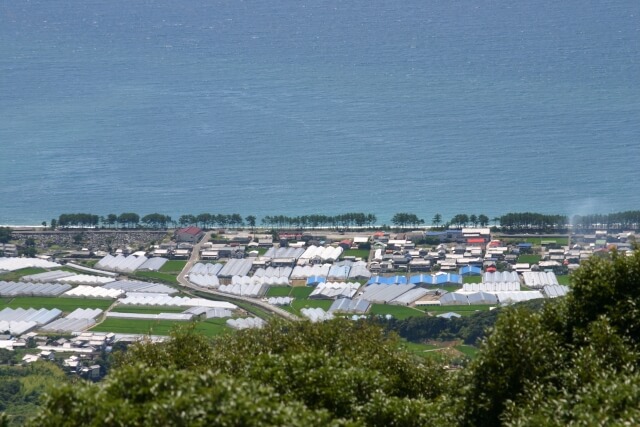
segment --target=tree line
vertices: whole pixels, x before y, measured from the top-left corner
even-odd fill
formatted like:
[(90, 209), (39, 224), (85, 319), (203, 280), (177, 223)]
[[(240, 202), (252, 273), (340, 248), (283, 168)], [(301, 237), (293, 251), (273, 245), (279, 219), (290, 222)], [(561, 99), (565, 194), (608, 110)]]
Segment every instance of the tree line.
[(569, 224), (568, 217), (564, 215), (552, 214), (551, 215), (538, 213), (525, 212), (523, 213), (509, 213), (500, 217), (500, 227), (502, 231), (523, 232), (566, 232)]
[(607, 230), (611, 229), (618, 230), (640, 230), (640, 211), (624, 211), (626, 212), (621, 212), (606, 214), (574, 215), (571, 222), (575, 230)]
[[(197, 215), (185, 214), (174, 220), (168, 215), (154, 213), (142, 216), (132, 212), (126, 212), (118, 215), (113, 213), (103, 216), (87, 213), (65, 213), (50, 221), (51, 228), (94, 228), (98, 227), (113, 228), (145, 228), (160, 229), (181, 226), (197, 226), (202, 228), (256, 226), (257, 218), (253, 214), (243, 218), (239, 213), (227, 214), (201, 213)], [(499, 222), (501, 229), (508, 232), (567, 232), (570, 222), (568, 216), (557, 214), (547, 214), (527, 212), (505, 214), (491, 219), (486, 214), (456, 214), (447, 222), (443, 222), (442, 214), (436, 213), (431, 222), (434, 227), (487, 227), (491, 220), (495, 226)], [(262, 218), (262, 225), (273, 228), (312, 228), (325, 227), (338, 228), (361, 227), (375, 227), (377, 220), (376, 215), (371, 213), (352, 212), (338, 215), (325, 215), (317, 214), (297, 216), (277, 215), (269, 215)], [(640, 230), (640, 210), (606, 214), (574, 215), (571, 220), (575, 230), (615, 229), (620, 230)], [(422, 226), (426, 222), (415, 213), (400, 212), (393, 215), (391, 222), (394, 226), (401, 228)]]
[(355, 226), (360, 227), (370, 227), (376, 224), (377, 218), (374, 214), (368, 213), (359, 213), (348, 213), (336, 215), (319, 215), (315, 214), (311, 215), (293, 216), (280, 215), (266, 216), (262, 219), (262, 224), (269, 227), (278, 228), (307, 228), (330, 227), (336, 228), (343, 227), (347, 228)]

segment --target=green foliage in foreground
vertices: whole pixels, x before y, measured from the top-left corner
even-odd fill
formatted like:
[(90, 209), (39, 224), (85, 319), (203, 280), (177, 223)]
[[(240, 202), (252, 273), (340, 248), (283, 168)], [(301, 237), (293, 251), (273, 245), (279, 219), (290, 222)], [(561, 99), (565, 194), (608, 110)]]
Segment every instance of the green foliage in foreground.
[[(66, 381), (64, 372), (55, 365), (44, 362), (37, 362), (25, 367), (19, 366), (0, 366), (0, 414), (4, 414), (7, 425), (21, 425), (38, 410), (39, 397), (48, 389)], [(0, 426), (4, 422), (0, 416)]]
[(572, 292), (564, 299), (500, 310), (495, 326), (468, 367), (456, 374), (449, 374), (430, 359), (420, 359), (406, 351), (406, 346), (372, 322), (337, 320), (320, 324), (271, 322), (263, 329), (246, 331), (215, 338), (212, 342), (188, 329), (176, 333), (170, 341), (159, 345), (137, 344), (119, 358), (116, 369), (103, 383), (59, 387), (52, 391), (32, 425), (239, 425), (468, 426), (547, 426), (640, 425), (640, 251), (630, 257), (614, 255), (608, 261), (594, 257), (572, 275)]
[(323, 425), (394, 425), (416, 426), (435, 421), (444, 413), (436, 408), (445, 383), (446, 373), (430, 362), (416, 357), (401, 349), (400, 343), (373, 324), (335, 320), (324, 324), (271, 322), (263, 330), (249, 330), (209, 341), (190, 330), (180, 330), (169, 342), (156, 345), (146, 343), (133, 345), (116, 363), (118, 367), (100, 384), (85, 384), (73, 387), (62, 386), (52, 391), (32, 425), (46, 426), (69, 425), (139, 425), (246, 425), (250, 426), (277, 425), (304, 426)]

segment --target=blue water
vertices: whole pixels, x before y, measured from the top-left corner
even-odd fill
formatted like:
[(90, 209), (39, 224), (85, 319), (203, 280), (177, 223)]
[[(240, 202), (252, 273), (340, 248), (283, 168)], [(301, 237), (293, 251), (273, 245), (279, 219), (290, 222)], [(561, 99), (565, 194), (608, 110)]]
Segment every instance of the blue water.
[(120, 213), (238, 213), (245, 215), (372, 212), (386, 223), (395, 211), (414, 212), (428, 220), (437, 212), (446, 219), (457, 213), (496, 215), (523, 210), (566, 214), (640, 209), (640, 1), (601, 2), (593, 0), (463, 1), (258, 1), (152, 0), (16, 1), (0, 0), (0, 224), (40, 223), (65, 212)]

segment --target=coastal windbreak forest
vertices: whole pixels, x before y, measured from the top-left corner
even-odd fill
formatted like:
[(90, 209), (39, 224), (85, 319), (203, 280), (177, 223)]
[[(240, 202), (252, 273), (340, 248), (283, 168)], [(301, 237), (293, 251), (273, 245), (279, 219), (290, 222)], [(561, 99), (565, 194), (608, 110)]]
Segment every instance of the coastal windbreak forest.
[[(112, 371), (100, 382), (60, 383), (49, 389), (35, 417), (26, 422), (34, 426), (110, 425), (377, 426), (537, 426), (638, 425), (640, 421), (640, 309), (640, 250), (629, 256), (612, 253), (608, 258), (592, 257), (573, 274), (569, 295), (542, 303), (501, 308), (495, 314), (482, 313), (484, 323), (493, 327), (479, 333), (480, 349), (475, 358), (458, 370), (407, 350), (397, 333), (417, 342), (428, 337), (427, 324), (418, 325), (400, 321), (368, 320), (354, 321), (339, 319), (322, 323), (271, 321), (266, 327), (208, 339), (187, 328), (176, 330), (169, 341), (159, 344), (142, 342), (114, 355)], [(472, 340), (473, 332), (436, 327), (432, 335), (464, 334)]]
[[(637, 230), (640, 225), (640, 211), (626, 211), (606, 214), (575, 215), (571, 217), (559, 214), (548, 214), (528, 212), (513, 212), (491, 218), (483, 214), (456, 214), (446, 222), (440, 213), (433, 214), (431, 225), (444, 228), (453, 227), (500, 225), (502, 232), (565, 232), (570, 224), (575, 230), (614, 229)], [(118, 214), (99, 215), (90, 213), (65, 213), (51, 220), (49, 225), (52, 229), (73, 227), (102, 228), (142, 228), (162, 229), (173, 226), (194, 226), (206, 228), (219, 227), (240, 227), (244, 226), (255, 227), (259, 221), (255, 215), (227, 214), (202, 213), (198, 214), (184, 214), (175, 219), (168, 215), (157, 213), (142, 215), (132, 212)], [(377, 216), (372, 213), (353, 212), (335, 215), (318, 214), (297, 216), (277, 215), (265, 216), (260, 221), (262, 226), (275, 229), (288, 228), (315, 228), (319, 227), (346, 228), (350, 227), (387, 228), (384, 224), (380, 227)], [(416, 213), (398, 212), (391, 217), (391, 225), (398, 228), (417, 227), (423, 226), (428, 222)]]

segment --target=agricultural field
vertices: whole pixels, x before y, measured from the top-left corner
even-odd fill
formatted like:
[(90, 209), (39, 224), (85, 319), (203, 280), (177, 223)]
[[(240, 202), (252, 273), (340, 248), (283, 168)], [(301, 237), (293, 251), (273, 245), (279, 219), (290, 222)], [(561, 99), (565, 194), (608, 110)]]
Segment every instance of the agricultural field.
[(522, 239), (519, 239), (527, 243), (531, 243), (536, 246), (541, 246), (543, 242), (547, 243), (548, 242), (555, 242), (555, 244), (560, 246), (564, 246), (568, 245), (568, 237), (529, 237)]
[(183, 270), (187, 262), (188, 261), (182, 260), (169, 260), (161, 267), (159, 271), (163, 273), (175, 273), (176, 276)]
[(314, 288), (315, 287), (305, 286), (302, 286), (298, 287), (293, 287), (291, 290), (290, 296), (298, 299), (299, 298), (308, 298), (309, 295), (313, 292)]
[[(168, 335), (175, 326), (186, 325), (190, 322), (181, 322), (166, 320), (138, 320), (110, 318), (91, 329), (94, 332), (108, 332), (128, 334)], [(226, 325), (226, 319), (212, 319), (204, 321), (196, 322), (196, 330), (207, 336), (213, 336), (232, 331)]]
[(482, 283), (482, 276), (463, 276), (463, 282), (464, 284), (471, 283)]
[(517, 260), (518, 263), (521, 263), (536, 264), (541, 260), (541, 256), (539, 255), (533, 255), (530, 254), (526, 255), (520, 255)]
[(175, 274), (151, 271), (135, 271), (132, 277), (142, 279), (149, 279), (153, 281), (167, 284), (174, 285), (178, 284), (177, 277), (177, 273)]
[(352, 256), (361, 258), (364, 260), (368, 259), (370, 252), (369, 250), (363, 249), (347, 249), (342, 253), (341, 258), (343, 258), (346, 256)]
[(290, 286), (270, 286), (266, 294), (266, 297), (284, 297), (289, 296), (290, 293), (292, 289)]
[(559, 284), (562, 285), (568, 286), (569, 285), (571, 280), (570, 275), (558, 275), (556, 276)]
[(26, 309), (30, 308), (41, 309), (39, 308), (51, 309), (56, 308), (66, 312), (70, 312), (78, 308), (98, 308), (104, 310), (111, 306), (113, 300), (100, 299), (78, 298), (50, 297), (17, 297), (13, 298), (0, 298), (0, 309), (7, 308), (22, 308)]
[(427, 358), (433, 358), (444, 362), (451, 361), (462, 358), (466, 358), (473, 359), (478, 352), (478, 348), (473, 346), (461, 344), (457, 342), (440, 342), (418, 343), (410, 342), (403, 340), (401, 342), (401, 346), (407, 350), (419, 356)]
[(405, 319), (410, 317), (423, 316), (425, 315), (423, 311), (410, 307), (396, 305), (378, 304), (372, 304), (368, 314), (385, 315), (390, 314), (395, 318), (400, 320)]

